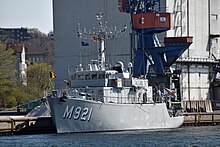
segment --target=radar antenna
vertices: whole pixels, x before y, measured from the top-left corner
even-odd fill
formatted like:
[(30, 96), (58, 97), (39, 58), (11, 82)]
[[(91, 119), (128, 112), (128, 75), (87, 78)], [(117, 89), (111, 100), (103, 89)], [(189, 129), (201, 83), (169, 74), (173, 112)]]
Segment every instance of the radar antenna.
[(78, 25), (77, 29), (78, 37), (84, 39), (89, 39), (94, 41), (95, 42), (99, 43), (98, 54), (98, 62), (99, 70), (105, 70), (106, 61), (105, 56), (106, 49), (105, 48), (105, 41), (109, 39), (113, 39), (118, 37), (118, 35), (125, 33), (125, 32), (127, 28), (126, 24), (123, 29), (117, 29), (115, 26), (114, 30), (111, 29), (107, 27), (107, 21), (104, 21), (103, 18), (105, 16), (104, 12), (99, 12), (101, 13), (96, 14), (96, 18), (98, 22), (98, 28), (97, 32), (94, 26), (93, 29), (94, 30), (86, 30), (84, 27), (83, 31), (80, 27), (80, 23), (78, 23)]

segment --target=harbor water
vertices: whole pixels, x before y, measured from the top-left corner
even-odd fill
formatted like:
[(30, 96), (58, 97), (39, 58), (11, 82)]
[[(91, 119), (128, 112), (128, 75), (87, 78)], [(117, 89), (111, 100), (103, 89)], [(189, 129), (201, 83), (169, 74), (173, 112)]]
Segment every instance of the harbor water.
[(191, 126), (189, 127), (183, 127), (175, 129), (165, 130), (147, 130), (135, 131), (113, 132), (87, 133), (58, 134), (51, 134), (29, 135), (20, 135), (4, 136), (0, 136), (0, 147), (10, 146), (14, 147), (18, 146), (30, 147), (34, 146), (39, 147), (48, 147), (46, 146), (55, 147), (66, 147), (70, 146), (83, 147), (98, 146), (105, 147), (103, 146), (112, 147), (157, 147), (159, 146), (168, 147), (166, 146), (173, 147), (220, 147), (220, 126), (207, 126), (195, 127)]

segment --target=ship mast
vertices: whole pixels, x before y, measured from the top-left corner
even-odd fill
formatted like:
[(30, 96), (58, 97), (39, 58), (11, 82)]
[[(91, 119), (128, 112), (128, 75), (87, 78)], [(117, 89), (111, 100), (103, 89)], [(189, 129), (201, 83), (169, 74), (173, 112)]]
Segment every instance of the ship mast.
[[(121, 32), (121, 34), (124, 33), (127, 27), (126, 24), (123, 29), (117, 30), (116, 27), (112, 30), (107, 27), (107, 21), (104, 22), (103, 17), (104, 17), (104, 13), (102, 12), (96, 14), (96, 18), (98, 22), (98, 29), (97, 31), (93, 31), (84, 29), (83, 32), (80, 28), (80, 24), (79, 23), (77, 28), (78, 32), (78, 37), (84, 39), (92, 39), (93, 41), (94, 42), (99, 43), (98, 52), (98, 66), (99, 70), (105, 70), (106, 60), (105, 54), (106, 50), (105, 45), (105, 41), (109, 39), (113, 39), (116, 38)], [(92, 29), (95, 30), (95, 28)]]
[(99, 42), (98, 57), (98, 63), (100, 70), (105, 70), (105, 64), (106, 60), (105, 59), (105, 39), (107, 34), (108, 36), (109, 32), (107, 32), (107, 28), (105, 24), (105, 26), (103, 25), (103, 21), (102, 19), (104, 15), (104, 13), (100, 13), (96, 14), (96, 15), (98, 22), (100, 30), (98, 34), (98, 38), (97, 38), (98, 40), (97, 41)]

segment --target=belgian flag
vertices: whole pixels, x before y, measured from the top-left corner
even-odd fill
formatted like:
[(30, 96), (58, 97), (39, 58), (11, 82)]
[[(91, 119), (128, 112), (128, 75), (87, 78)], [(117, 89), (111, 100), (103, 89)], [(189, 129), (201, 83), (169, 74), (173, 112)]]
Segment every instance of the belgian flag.
[(97, 42), (95, 43), (100, 42), (100, 39), (98, 37), (94, 37), (93, 40), (93, 42)]
[(51, 71), (50, 74), (50, 78), (52, 79), (56, 78), (56, 74), (55, 73)]

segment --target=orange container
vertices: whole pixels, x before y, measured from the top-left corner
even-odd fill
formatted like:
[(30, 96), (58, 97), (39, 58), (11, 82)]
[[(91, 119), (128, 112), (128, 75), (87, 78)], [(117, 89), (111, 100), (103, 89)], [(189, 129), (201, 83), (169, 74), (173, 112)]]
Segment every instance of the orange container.
[(192, 43), (193, 41), (193, 37), (166, 37), (165, 39), (164, 37), (164, 42), (167, 43)]
[(132, 16), (132, 20), (133, 28), (136, 29), (149, 29), (153, 28), (152, 29), (156, 28), (159, 29), (159, 28), (164, 29), (164, 28), (169, 29), (171, 28), (171, 14), (169, 13), (163, 13), (149, 12), (151, 13), (139, 14), (133, 14)]

